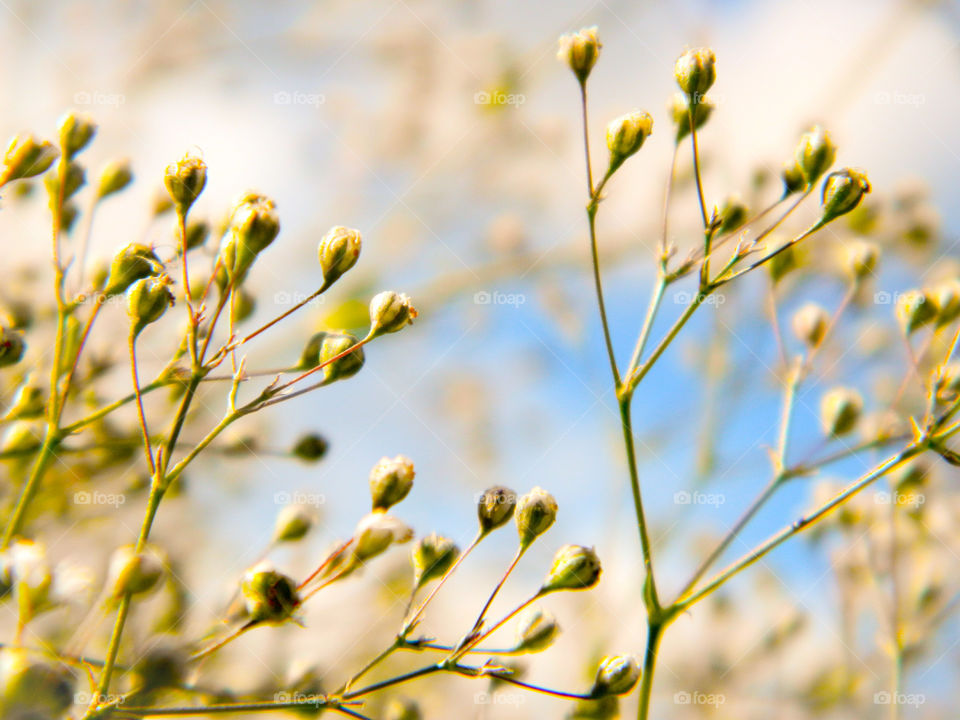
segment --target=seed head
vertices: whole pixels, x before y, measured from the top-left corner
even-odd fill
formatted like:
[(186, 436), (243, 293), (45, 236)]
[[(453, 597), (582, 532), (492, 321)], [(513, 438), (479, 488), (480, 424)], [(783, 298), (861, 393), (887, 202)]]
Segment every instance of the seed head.
[(318, 247), (318, 255), (324, 280), (324, 286), (329, 287), (341, 276), (352, 268), (357, 261), (361, 250), (361, 235), (359, 231), (341, 226), (335, 226), (328, 231), (321, 240)]
[(207, 167), (203, 160), (187, 153), (180, 161), (167, 167), (164, 179), (164, 183), (177, 211), (181, 215), (186, 215), (192, 205), (205, 187), (207, 176)]
[(418, 314), (407, 295), (390, 291), (384, 291), (374, 296), (370, 303), (369, 309), (371, 329), (370, 336), (374, 337), (388, 333), (396, 332), (411, 324)]
[(837, 387), (828, 391), (821, 399), (821, 422), (825, 433), (832, 437), (839, 437), (847, 434), (853, 430), (862, 413), (863, 403), (862, 397), (856, 390), (845, 387)]
[(552, 566), (540, 591), (541, 594), (563, 590), (578, 590), (591, 588), (598, 582), (602, 571), (600, 560), (593, 549), (582, 546), (569, 544), (560, 548), (555, 555)]
[(602, 45), (598, 39), (597, 28), (593, 27), (583, 28), (579, 32), (562, 35), (559, 40), (558, 59), (566, 63), (574, 73), (581, 84), (585, 83), (599, 56)]
[(636, 659), (631, 656), (610, 656), (603, 659), (599, 665), (594, 685), (590, 693), (592, 697), (601, 697), (609, 695), (622, 695), (630, 692), (640, 679), (641, 669)]
[(452, 566), (458, 557), (460, 551), (454, 542), (448, 538), (433, 533), (417, 541), (412, 550), (411, 557), (414, 570), (414, 587), (419, 588), (432, 580), (442, 577)]
[(675, 78), (682, 91), (692, 100), (692, 104), (698, 104), (713, 84), (716, 78), (716, 56), (711, 48), (698, 48), (689, 50), (679, 57), (675, 65)]
[(522, 548), (528, 546), (539, 536), (549, 529), (555, 520), (558, 509), (557, 503), (553, 496), (539, 487), (535, 487), (528, 493), (520, 497), (517, 501), (514, 515)]
[(405, 456), (399, 455), (393, 458), (383, 457), (374, 466), (370, 472), (369, 483), (372, 500), (373, 510), (385, 510), (403, 500), (412, 489), (415, 473), (413, 462)]
[(480, 497), (477, 510), (481, 533), (486, 534), (506, 524), (513, 515), (517, 501), (517, 496), (514, 491), (502, 486), (495, 486), (486, 490)]

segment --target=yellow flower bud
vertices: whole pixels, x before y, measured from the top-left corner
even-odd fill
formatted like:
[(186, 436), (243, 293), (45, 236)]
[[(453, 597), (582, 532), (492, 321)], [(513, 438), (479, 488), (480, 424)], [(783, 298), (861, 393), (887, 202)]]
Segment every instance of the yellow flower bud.
[(688, 97), (692, 98), (693, 104), (699, 104), (716, 79), (716, 56), (711, 48), (698, 48), (689, 50), (679, 57), (675, 65), (675, 78), (679, 86)]
[(549, 613), (538, 608), (530, 608), (521, 617), (519, 621), (517, 644), (515, 648), (515, 652), (534, 653), (547, 649), (554, 641), (559, 633), (560, 628), (555, 618)]
[(819, 346), (825, 334), (830, 322), (829, 313), (821, 306), (815, 303), (807, 303), (798, 310), (794, 315), (791, 322), (794, 334), (811, 349)]
[(638, 151), (648, 136), (652, 133), (653, 119), (648, 113), (640, 111), (634, 111), (614, 119), (607, 127), (606, 136), (607, 145), (610, 155), (609, 164), (611, 172), (621, 165), (626, 159)]
[(495, 486), (486, 490), (479, 498), (477, 511), (481, 533), (486, 534), (506, 524), (514, 514), (517, 499), (516, 492), (502, 486)]
[(133, 176), (128, 159), (111, 160), (104, 166), (100, 174), (97, 191), (97, 197), (101, 199), (125, 189), (133, 181)]
[(583, 546), (568, 544), (560, 548), (556, 553), (550, 570), (539, 593), (543, 594), (563, 590), (575, 590), (588, 589), (596, 585), (599, 580), (602, 570), (600, 561), (594, 550)]
[(373, 337), (388, 333), (396, 332), (411, 324), (418, 314), (407, 295), (390, 291), (385, 291), (378, 294), (371, 300), (369, 309), (371, 328), (370, 335)]
[(18, 179), (33, 177), (46, 171), (60, 155), (58, 149), (47, 141), (39, 141), (32, 135), (16, 135), (9, 144), (4, 157), (4, 169), (0, 177), (0, 185)]
[(186, 230), (186, 246), (187, 250), (191, 250), (205, 244), (210, 232), (210, 224), (204, 220), (191, 220), (188, 224)]
[(589, 75), (597, 60), (602, 46), (598, 39), (596, 26), (582, 29), (578, 32), (562, 35), (559, 40), (558, 59), (567, 64), (577, 77), (580, 83), (584, 83)]
[(936, 320), (938, 326), (942, 326), (951, 323), (960, 316), (960, 280), (954, 279), (939, 284), (933, 291), (934, 303), (938, 312)]
[(296, 588), (296, 583), (288, 577), (262, 564), (250, 569), (245, 575), (241, 584), (241, 592), (243, 596), (249, 624), (268, 623), (281, 623), (291, 618), (300, 601)]
[(955, 402), (960, 396), (960, 362), (956, 362), (945, 365), (941, 374), (937, 380), (936, 387), (937, 398), (939, 402), (946, 404)]
[(831, 139), (828, 132), (820, 126), (816, 126), (802, 135), (795, 152), (796, 164), (807, 187), (811, 186), (828, 170), (835, 160), (836, 148)]
[(318, 247), (318, 255), (324, 280), (323, 284), (324, 288), (328, 288), (341, 276), (353, 267), (359, 256), (361, 249), (361, 235), (359, 231), (341, 226), (335, 226), (328, 231), (321, 240)]
[(5, 367), (18, 363), (23, 356), (26, 347), (22, 333), (6, 327), (0, 326), (0, 367)]
[(919, 290), (911, 290), (899, 296), (896, 307), (897, 314), (906, 333), (911, 334), (925, 325), (934, 321), (939, 313), (935, 300), (929, 293)]
[(861, 395), (855, 390), (845, 387), (837, 387), (828, 391), (821, 399), (821, 422), (825, 433), (832, 437), (839, 437), (847, 434), (853, 430), (862, 412), (863, 404)]
[(61, 148), (67, 158), (71, 158), (86, 147), (95, 135), (97, 126), (89, 116), (73, 112), (69, 112), (62, 116), (58, 122), (58, 131)]
[(118, 599), (127, 594), (141, 594), (150, 590), (155, 587), (162, 576), (164, 571), (164, 562), (157, 554), (149, 550), (138, 553), (133, 545), (127, 545), (117, 549), (111, 557), (108, 575), (108, 584), (112, 598)]
[(316, 522), (316, 517), (312, 510), (304, 505), (299, 504), (287, 505), (279, 511), (276, 519), (273, 536), (274, 543), (291, 542), (302, 539), (310, 530)]
[(380, 459), (370, 472), (369, 483), (372, 500), (373, 509), (385, 510), (403, 500), (412, 489), (415, 473), (413, 462), (405, 456), (399, 455), (393, 458), (384, 457)]
[[(256, 301), (254, 296), (243, 288), (239, 288), (234, 294), (231, 303), (231, 317), (235, 325), (238, 324), (251, 316), (255, 310), (256, 306)], [(194, 293), (195, 296), (200, 293)]]
[(442, 577), (452, 566), (459, 555), (459, 549), (452, 540), (433, 533), (418, 541), (413, 548), (411, 556), (414, 570), (414, 587), (419, 588), (432, 580)]
[[(689, 110), (690, 106), (688, 96), (683, 93), (675, 93), (672, 97), (668, 109), (676, 128), (675, 142), (680, 143), (690, 132)], [(715, 108), (714, 103), (705, 97), (694, 105), (694, 126), (697, 131), (705, 125)]]
[(37, 418), (43, 416), (46, 408), (46, 393), (43, 387), (29, 378), (17, 389), (12, 402), (3, 420), (17, 420)]
[(803, 173), (795, 160), (784, 163), (781, 173), (784, 186), (784, 191), (783, 198), (795, 193), (804, 190), (806, 186), (806, 182), (804, 178)]
[(604, 658), (599, 666), (593, 688), (589, 694), (594, 697), (601, 697), (609, 695), (622, 695), (628, 693), (635, 687), (641, 676), (641, 668), (636, 659), (630, 656), (614, 656)]
[(860, 202), (865, 194), (869, 193), (871, 189), (869, 182), (865, 174), (856, 170), (847, 168), (830, 174), (824, 183), (822, 191), (822, 222), (826, 223), (853, 210)]
[(164, 179), (165, 186), (179, 214), (185, 215), (205, 187), (207, 171), (207, 167), (201, 158), (187, 154), (180, 161), (167, 167)]
[(114, 258), (111, 264), (107, 284), (104, 293), (109, 297), (125, 291), (137, 280), (162, 272), (163, 266), (153, 250), (143, 244), (133, 243), (122, 249)]
[(555, 520), (558, 509), (557, 503), (554, 497), (540, 487), (535, 487), (528, 493), (520, 497), (517, 501), (514, 515), (522, 547), (528, 546), (539, 536), (551, 527)]
[[(62, 196), (61, 194), (59, 173), (52, 173), (46, 176), (44, 180), (52, 206), (59, 202), (67, 202), (85, 183), (85, 172), (82, 166), (73, 162), (69, 162), (64, 171)], [(72, 220), (61, 219), (63, 225), (68, 226), (72, 224)], [(63, 207), (64, 213), (76, 212)]]
[(379, 510), (367, 514), (358, 524), (354, 533), (352, 559), (355, 564), (364, 562), (380, 554), (395, 544), (403, 544), (413, 538), (413, 530), (407, 525), (398, 519)]
[(168, 287), (170, 279), (162, 275), (157, 277), (142, 278), (131, 285), (127, 292), (127, 304), (128, 314), (132, 321), (132, 331), (134, 336), (138, 335), (143, 328), (160, 319), (168, 307), (174, 304), (174, 298)]
[(43, 437), (43, 431), (36, 423), (26, 420), (18, 420), (10, 425), (0, 443), (0, 452), (17, 455), (21, 454), (26, 455), (41, 446)]

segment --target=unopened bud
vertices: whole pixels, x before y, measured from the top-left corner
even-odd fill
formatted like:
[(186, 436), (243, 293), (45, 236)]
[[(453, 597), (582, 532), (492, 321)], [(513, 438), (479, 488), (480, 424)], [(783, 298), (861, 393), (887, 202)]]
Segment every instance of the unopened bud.
[(602, 46), (598, 39), (596, 26), (585, 28), (575, 33), (566, 34), (560, 37), (559, 42), (558, 59), (567, 64), (577, 77), (580, 83), (584, 83), (589, 75), (597, 60)]
[(744, 225), (748, 218), (748, 208), (737, 196), (730, 196), (723, 203), (714, 209), (714, 215), (719, 223), (718, 232), (724, 234), (732, 232), (738, 229)]
[(46, 394), (43, 387), (28, 378), (18, 389), (11, 405), (3, 420), (13, 420), (37, 418), (42, 416), (45, 410)]
[(165, 186), (179, 214), (185, 215), (203, 190), (206, 183), (207, 167), (201, 158), (187, 154), (180, 161), (167, 167), (164, 179)]
[(146, 550), (138, 553), (135, 547), (129, 545), (118, 548), (111, 557), (110, 563), (108, 584), (112, 597), (117, 599), (127, 594), (141, 594), (150, 590), (157, 584), (164, 572), (164, 564), (161, 558), (153, 552)]
[(97, 130), (97, 126), (89, 116), (73, 112), (69, 112), (62, 116), (58, 122), (58, 129), (60, 145), (67, 158), (71, 158), (86, 147), (94, 136)]
[(876, 267), (880, 252), (879, 248), (872, 242), (858, 240), (852, 240), (845, 246), (846, 255), (844, 265), (847, 272), (854, 280), (860, 280), (873, 273)]
[(795, 152), (795, 160), (806, 187), (810, 187), (828, 170), (835, 160), (836, 148), (831, 139), (828, 132), (820, 126), (816, 126), (802, 135)]
[(407, 295), (390, 291), (384, 291), (374, 296), (370, 303), (369, 309), (371, 329), (370, 336), (374, 337), (388, 333), (396, 332), (411, 324), (418, 314)]
[(25, 420), (19, 420), (10, 424), (0, 443), (0, 453), (15, 454), (27, 454), (39, 448), (42, 443), (43, 434), (42, 430), (36, 423)]
[(936, 320), (938, 326), (947, 325), (960, 317), (960, 280), (953, 279), (942, 283), (933, 289), (934, 303), (938, 312)]
[(20, 648), (6, 647), (0, 650), (0, 711), (12, 720), (29, 720), (61, 717), (74, 703), (75, 698), (73, 674), (66, 666), (32, 658), (27, 650)]
[(560, 548), (556, 553), (550, 570), (540, 591), (540, 595), (552, 592), (564, 590), (578, 590), (591, 588), (598, 583), (602, 570), (600, 561), (594, 550), (583, 546), (569, 544)]
[(248, 618), (248, 624), (266, 623), (280, 623), (289, 619), (300, 603), (296, 588), (296, 583), (288, 577), (272, 569), (260, 565), (252, 568), (245, 574), (241, 584), (241, 590), (244, 600)]
[(238, 286), (245, 278), (250, 268), (260, 252), (270, 245), (278, 234), (280, 225), (273, 201), (266, 197), (255, 193), (248, 193), (237, 203), (231, 217), (228, 233), (225, 237), (220, 252), (220, 260), (225, 272), (225, 277), (231, 280), (234, 286)]
[(168, 307), (174, 304), (174, 298), (168, 287), (170, 280), (165, 276), (142, 278), (132, 284), (127, 292), (127, 310), (132, 322), (132, 332), (135, 337), (146, 326), (160, 319)]
[(17, 363), (22, 358), (26, 348), (22, 333), (6, 327), (0, 326), (0, 367), (6, 367)]
[(911, 334), (925, 325), (934, 321), (939, 313), (935, 300), (927, 292), (919, 290), (911, 290), (899, 296), (896, 307), (898, 317), (906, 333)]
[(960, 363), (955, 362), (945, 365), (937, 380), (936, 387), (937, 398), (939, 402), (946, 404), (955, 403), (960, 396)]
[(477, 509), (481, 533), (486, 534), (506, 524), (514, 514), (517, 498), (515, 491), (502, 486), (495, 486), (488, 489), (480, 496)]
[(46, 171), (59, 156), (59, 152), (55, 146), (47, 141), (39, 141), (32, 135), (16, 135), (9, 144), (4, 157), (4, 169), (0, 177), (0, 185), (18, 179), (33, 177)]
[(392, 458), (384, 457), (379, 460), (370, 472), (369, 481), (373, 509), (385, 510), (403, 500), (412, 489), (415, 473), (413, 462), (402, 454)]
[(555, 618), (549, 613), (538, 608), (530, 608), (519, 620), (517, 645), (515, 647), (515, 652), (534, 653), (547, 649), (554, 641), (559, 633), (560, 628)]
[(97, 197), (101, 199), (121, 191), (127, 187), (133, 180), (133, 176), (129, 159), (111, 160), (105, 165), (100, 173), (97, 190)]
[(806, 186), (806, 182), (804, 178), (803, 173), (796, 161), (789, 161), (784, 164), (781, 172), (781, 176), (784, 186), (784, 197), (800, 191), (804, 190)]
[(695, 104), (699, 103), (713, 84), (716, 78), (716, 58), (712, 49), (706, 48), (690, 49), (678, 58), (675, 65), (675, 78), (679, 86)]
[(871, 189), (867, 176), (863, 173), (853, 169), (847, 168), (830, 174), (824, 182), (822, 192), (822, 222), (826, 223), (853, 210), (860, 202), (865, 194), (869, 193)]
[[(688, 96), (683, 93), (676, 93), (672, 96), (668, 110), (676, 127), (676, 134), (675, 139), (678, 144), (690, 133), (690, 124), (689, 111), (690, 105)], [(705, 125), (715, 108), (714, 102), (704, 97), (694, 104), (694, 129), (698, 130)]]
[(322, 371), (325, 381), (332, 382), (348, 378), (356, 374), (363, 366), (365, 359), (363, 348), (359, 347), (337, 359), (333, 360), (358, 344), (359, 340), (354, 336), (348, 333), (328, 332), (321, 332), (322, 337), (318, 341), (318, 351), (312, 367), (326, 363)]
[(341, 276), (353, 267), (359, 256), (361, 249), (361, 235), (359, 231), (341, 226), (337, 226), (330, 229), (322, 238), (318, 247), (318, 255), (324, 280), (323, 287), (329, 287)]
[(114, 258), (111, 264), (107, 284), (104, 293), (108, 296), (116, 295), (128, 289), (135, 281), (160, 273), (164, 267), (152, 249), (142, 244), (134, 243), (122, 249)]
[(414, 570), (414, 587), (419, 588), (432, 580), (442, 577), (453, 565), (459, 555), (459, 549), (453, 541), (433, 533), (418, 541), (413, 548), (411, 556)]
[(791, 323), (795, 335), (810, 348), (816, 348), (822, 341), (830, 322), (830, 317), (827, 311), (821, 306), (815, 303), (807, 303), (794, 314)]
[(363, 562), (380, 554), (394, 544), (401, 544), (409, 541), (413, 536), (413, 530), (407, 525), (398, 519), (379, 510), (370, 513), (359, 522), (355, 530), (352, 556), (355, 562)]
[(611, 695), (622, 695), (628, 693), (635, 687), (641, 676), (641, 668), (636, 659), (631, 656), (611, 656), (603, 659), (599, 665), (594, 685), (590, 693), (592, 697), (601, 697)]
[(188, 224), (186, 230), (186, 247), (188, 251), (201, 246), (206, 242), (210, 232), (210, 225), (206, 220), (191, 220)]
[(517, 501), (514, 515), (520, 539), (521, 548), (529, 545), (539, 536), (549, 529), (555, 520), (558, 509), (557, 503), (554, 497), (540, 487), (535, 487), (528, 493), (520, 497)]
[(301, 539), (306, 535), (316, 522), (315, 514), (306, 506), (299, 504), (294, 504), (283, 507), (276, 518), (273, 537), (274, 542), (293, 542)]
[(189, 659), (187, 653), (181, 648), (162, 642), (148, 649), (137, 661), (132, 669), (135, 677), (134, 684), (138, 693), (148, 692), (163, 688), (174, 688), (182, 685)]
[(853, 430), (862, 412), (863, 403), (861, 395), (854, 389), (843, 387), (837, 387), (828, 391), (821, 400), (821, 422), (825, 433), (832, 437), (839, 437), (847, 434)]
[(235, 325), (249, 318), (254, 312), (256, 305), (255, 297), (249, 292), (242, 287), (235, 291), (231, 300), (231, 318)]
[(620, 166), (625, 160), (638, 151), (646, 139), (652, 132), (653, 120), (649, 113), (641, 111), (634, 111), (614, 119), (607, 125), (606, 140), (610, 156), (609, 160), (610, 172)]
[(310, 462), (317, 461), (326, 455), (329, 447), (328, 443), (324, 437), (318, 434), (312, 433), (308, 433), (300, 437), (293, 446), (292, 453), (297, 458)]
[(82, 166), (70, 161), (63, 172), (63, 184), (61, 193), (60, 172), (51, 173), (43, 179), (52, 203), (65, 202), (71, 198), (85, 183), (85, 172)]

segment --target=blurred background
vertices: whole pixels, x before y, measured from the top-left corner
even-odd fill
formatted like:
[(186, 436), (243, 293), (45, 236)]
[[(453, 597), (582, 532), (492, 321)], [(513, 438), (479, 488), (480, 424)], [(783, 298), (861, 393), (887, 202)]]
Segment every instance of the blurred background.
[[(193, 212), (218, 223), (238, 195), (251, 188), (275, 198), (283, 230), (247, 281), (258, 297), (252, 329), (319, 287), (316, 244), (333, 224), (357, 227), (365, 239), (360, 263), (334, 289), (249, 347), (249, 369), (292, 365), (310, 334), (324, 327), (364, 327), (367, 298), (384, 288), (407, 292), (421, 313), (414, 327), (371, 344), (359, 376), (239, 423), (231, 441), (248, 451), (202, 462), (189, 471), (184, 494), (161, 509), (156, 538), (182, 559), (195, 631), (214, 620), (243, 569), (260, 557), (280, 506), (298, 498), (319, 507), (321, 527), (304, 546), (272, 555), (285, 570), (307, 573), (334, 539), (348, 536), (369, 503), (366, 474), (382, 455), (408, 454), (418, 468), (414, 493), (396, 512), (423, 534), (436, 530), (466, 545), (475, 533), (475, 494), (491, 484), (553, 491), (561, 507), (556, 526), (533, 548), (497, 603), (498, 614), (528, 596), (562, 542), (595, 546), (606, 567), (596, 591), (549, 601), (564, 631), (555, 648), (526, 660), (528, 679), (566, 690), (585, 686), (599, 655), (642, 650), (641, 569), (617, 415), (589, 272), (577, 83), (555, 57), (558, 35), (596, 24), (605, 48), (590, 81), (591, 135), (597, 166), (604, 159), (603, 128), (610, 118), (639, 107), (654, 115), (654, 135), (609, 185), (598, 222), (612, 327), (619, 358), (629, 357), (647, 305), (674, 133), (666, 105), (675, 88), (672, 65), (684, 48), (709, 44), (718, 56), (717, 111), (700, 136), (708, 205), (736, 192), (758, 210), (779, 196), (779, 170), (808, 126), (823, 123), (839, 146), (838, 163), (867, 170), (885, 226), (879, 276), (847, 316), (798, 400), (792, 459), (799, 462), (825, 451), (816, 410), (825, 388), (843, 381), (860, 389), (871, 412), (894, 398), (907, 361), (886, 294), (957, 275), (960, 219), (955, 197), (960, 168), (960, 6), (950, 0), (575, 2), (526, 3), (443, 0), (254, 3), (213, 0), (51, 2), (5, 0), (0, 8), (0, 131), (53, 137), (56, 118), (69, 107), (91, 114), (100, 129), (84, 158), (91, 175), (109, 159), (130, 158), (136, 183), (97, 209), (90, 254), (106, 258), (133, 240), (173, 249), (173, 216), (150, 220), (164, 168), (190, 150), (209, 164), (208, 186)], [(843, 579), (871, 533), (868, 522), (860, 534), (795, 541), (678, 621), (667, 634), (654, 693), (654, 717), (882, 717), (890, 711), (874, 695), (889, 688), (889, 661), (875, 594), (848, 605)], [(768, 480), (780, 406), (779, 349), (764, 307), (770, 281), (759, 274), (698, 315), (640, 389), (634, 402), (642, 481), (653, 523), (659, 583), (669, 597)], [(397, 549), (354, 581), (317, 598), (300, 627), (251, 633), (207, 671), (241, 690), (281, 686), (292, 665), (318, 662), (334, 686), (391, 640), (406, 598), (406, 554)], [(903, 686), (925, 700), (903, 709), (903, 717), (954, 718), (960, 625), (948, 618), (919, 641)], [(451, 642), (461, 635), (511, 557), (516, 539), (506, 530), (484, 545), (441, 595), (423, 631)], [(500, 701), (478, 698), (481, 684), (453, 679), (401, 688), (422, 700), (425, 717), (564, 717), (564, 701), (509, 691)], [(132, 537), (145, 500), (135, 496), (118, 508), (89, 509), (84, 520), (40, 525), (51, 556), (84, 561)], [(840, 486), (875, 464), (882, 450), (830, 466), (824, 477), (790, 482), (729, 550), (731, 560), (813, 506), (816, 482)], [(3, 203), (3, 273), (48, 265), (48, 218), (40, 192)], [(930, 496), (924, 510), (921, 589), (957, 580), (957, 501)], [(845, 292), (833, 259), (850, 229), (822, 232), (808, 254), (818, 273), (800, 274), (781, 294), (783, 323), (806, 300), (835, 308)], [(682, 254), (699, 242), (688, 147), (681, 148), (670, 235)], [(304, 465), (281, 455), (305, 431), (321, 432), (331, 447), (321, 464)], [(663, 333), (690, 297), (691, 287), (671, 287), (653, 338)], [(191, 429), (197, 439), (222, 409), (222, 396), (211, 394), (208, 419)], [(104, 320), (91, 345), (108, 351), (117, 341)], [(812, 199), (797, 216), (796, 231), (817, 212)], [(163, 366), (152, 356), (145, 340), (144, 375)], [(116, 394), (127, 392), (129, 378), (117, 372)], [(932, 483), (950, 480), (939, 466)]]

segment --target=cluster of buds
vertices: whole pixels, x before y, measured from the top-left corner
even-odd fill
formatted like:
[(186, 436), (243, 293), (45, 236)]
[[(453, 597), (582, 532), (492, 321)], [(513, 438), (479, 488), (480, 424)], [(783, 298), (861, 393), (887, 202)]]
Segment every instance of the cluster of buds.
[(217, 283), (222, 292), (228, 287), (237, 288), (241, 285), (259, 254), (271, 244), (279, 233), (280, 225), (274, 202), (270, 198), (251, 191), (242, 196), (233, 209), (227, 233), (221, 245), (218, 263)]

